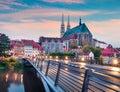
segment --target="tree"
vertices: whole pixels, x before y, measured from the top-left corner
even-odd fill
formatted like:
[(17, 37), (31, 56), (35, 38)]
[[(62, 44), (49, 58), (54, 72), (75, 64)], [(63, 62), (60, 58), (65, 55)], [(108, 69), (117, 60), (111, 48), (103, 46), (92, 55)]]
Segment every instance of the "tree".
[(85, 45), (84, 47), (83, 45), (83, 49), (82, 47), (83, 52), (88, 52), (92, 51), (95, 57), (98, 57), (96, 58), (100, 57), (101, 53), (101, 48), (93, 48), (95, 47)]
[(96, 57), (100, 57), (101, 55), (101, 48), (95, 48), (93, 53), (94, 53), (95, 58)]
[(90, 46), (85, 45), (84, 47), (83, 45), (82, 51), (84, 52), (88, 52), (92, 51), (93, 53), (94, 48)]
[(9, 37), (4, 34), (0, 34), (0, 56), (6, 56), (5, 50), (6, 51), (10, 49), (10, 39), (8, 38)]

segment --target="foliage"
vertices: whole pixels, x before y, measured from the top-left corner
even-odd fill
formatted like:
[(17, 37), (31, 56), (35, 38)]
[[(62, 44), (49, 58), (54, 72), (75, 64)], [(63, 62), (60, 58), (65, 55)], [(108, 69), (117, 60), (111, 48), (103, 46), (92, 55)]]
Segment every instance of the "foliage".
[(83, 45), (82, 51), (85, 52), (90, 52), (91, 51), (91, 47), (86, 45), (84, 47)]
[(85, 45), (82, 49), (84, 53), (85, 52), (89, 52), (92, 51), (95, 57), (100, 57), (101, 53), (101, 48), (93, 48), (95, 47)]
[(99, 48), (95, 48), (93, 52), (95, 57), (100, 57), (101, 53), (101, 49)]
[(99, 58), (100, 64), (103, 64), (103, 57), (102, 54)]
[(50, 56), (54, 56), (52, 57), (57, 56), (61, 57), (61, 58), (66, 56), (71, 57), (75, 57), (75, 54), (73, 53), (67, 53), (57, 52), (53, 52), (55, 53), (50, 53)]
[(23, 66), (24, 65), (17, 60), (17, 59), (9, 57), (7, 57), (3, 60), (5, 61), (1, 61), (0, 64), (1, 69), (2, 67), (7, 68), (12, 67), (16, 69), (22, 68)]
[(7, 65), (7, 63), (3, 61), (0, 61), (0, 70), (6, 69), (5, 68)]
[(1, 34), (0, 37), (0, 56), (7, 56), (5, 52), (6, 51), (10, 49), (10, 39), (8, 38), (9, 37), (4, 34)]

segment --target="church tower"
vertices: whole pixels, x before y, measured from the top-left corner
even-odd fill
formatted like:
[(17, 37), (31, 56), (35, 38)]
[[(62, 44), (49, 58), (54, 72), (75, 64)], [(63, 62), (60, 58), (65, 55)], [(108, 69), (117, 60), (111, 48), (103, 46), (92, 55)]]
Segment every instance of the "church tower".
[(65, 28), (64, 21), (64, 15), (62, 13), (62, 18), (61, 29), (60, 34), (62, 38), (65, 32)]
[(82, 24), (81, 19), (80, 17), (79, 24), (80, 26)]
[(68, 19), (67, 30), (71, 29), (70, 28), (70, 19), (68, 14)]

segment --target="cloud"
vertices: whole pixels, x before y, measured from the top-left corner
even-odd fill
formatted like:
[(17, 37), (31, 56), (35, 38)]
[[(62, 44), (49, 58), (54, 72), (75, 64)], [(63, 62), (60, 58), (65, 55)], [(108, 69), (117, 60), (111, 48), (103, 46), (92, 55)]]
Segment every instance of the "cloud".
[(23, 23), (12, 23), (0, 22), (0, 25), (1, 33), (5, 33), (6, 34), (12, 39), (32, 39), (36, 41), (38, 41), (38, 38), (41, 36), (55, 37), (59, 37), (60, 33), (60, 23), (56, 21), (49, 21), (45, 20), (41, 22), (33, 21), (29, 22), (31, 21), (27, 22), (26, 21)]
[[(12, 5), (24, 7), (29, 7), (25, 4), (19, 3), (13, 0), (0, 0), (0, 8), (1, 10), (5, 9), (3, 10), (13, 9), (11, 7)], [(14, 7), (14, 9), (15, 9), (15, 8)]]
[(0, 4), (0, 9), (4, 9), (7, 10), (11, 9), (8, 5)]
[(120, 44), (120, 40), (119, 42), (120, 36), (120, 19), (111, 19), (113, 20), (104, 21), (94, 22), (96, 21), (87, 22), (87, 25), (88, 27), (91, 31), (96, 39), (108, 42), (109, 43), (110, 43), (115, 46), (119, 46)]
[(84, 0), (44, 0), (42, 1), (53, 3), (58, 2), (71, 4), (69, 3), (84, 3)]
[(41, 8), (33, 9), (23, 10), (15, 13), (5, 14), (0, 14), (0, 19), (8, 19), (15, 20), (19, 20), (27, 18), (28, 20), (28, 18), (32, 18), (39, 17), (39, 18), (44, 17), (52, 17), (55, 16), (53, 17), (57, 16), (55, 17), (61, 16), (62, 12), (64, 15), (68, 15), (69, 14), (71, 16), (84, 16), (91, 15), (97, 13), (97, 11), (74, 11), (62, 9), (58, 9), (54, 8), (56, 9), (52, 8), (43, 8), (39, 7)]

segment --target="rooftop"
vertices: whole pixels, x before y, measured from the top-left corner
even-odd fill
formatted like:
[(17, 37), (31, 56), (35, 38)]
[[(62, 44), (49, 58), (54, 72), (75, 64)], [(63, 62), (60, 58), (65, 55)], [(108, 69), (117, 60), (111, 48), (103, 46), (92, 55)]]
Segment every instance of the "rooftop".
[(85, 24), (85, 23), (82, 24), (77, 26), (73, 28), (68, 30), (64, 33), (63, 38), (66, 37), (70, 36), (74, 34), (83, 33), (87, 33), (93, 35), (91, 33)]

